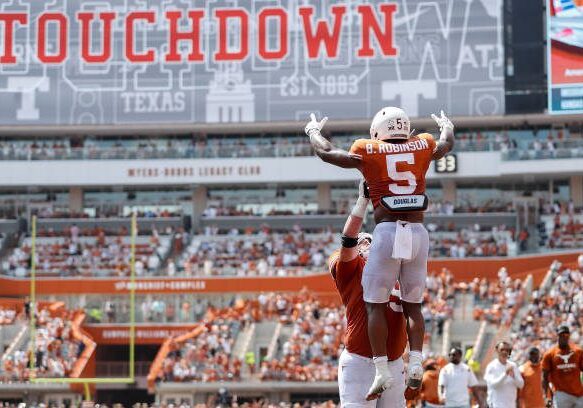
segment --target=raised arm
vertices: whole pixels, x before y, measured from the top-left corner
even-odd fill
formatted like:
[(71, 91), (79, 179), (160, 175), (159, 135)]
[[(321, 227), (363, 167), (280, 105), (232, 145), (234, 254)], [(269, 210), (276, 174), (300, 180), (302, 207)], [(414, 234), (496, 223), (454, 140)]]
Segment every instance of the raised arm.
[(321, 130), (328, 119), (326, 116), (319, 123), (316, 118), (313, 112), (310, 116), (311, 119), (305, 127), (305, 133), (309, 136), (311, 144), (316, 153), (323, 161), (344, 168), (360, 168), (362, 158), (345, 150), (336, 147), (328, 140), (321, 135)]
[(364, 180), (361, 180), (359, 187), (359, 196), (344, 226), (342, 233), (342, 246), (340, 251), (339, 260), (341, 262), (347, 262), (353, 260), (358, 254), (358, 235), (362, 226), (366, 213), (367, 207), (370, 201), (368, 193), (368, 189)]
[(431, 116), (436, 122), (440, 129), (440, 138), (437, 144), (432, 157), (433, 160), (439, 160), (452, 150), (454, 145), (454, 126), (450, 119), (446, 116), (442, 109), (441, 114), (441, 118), (433, 114)]

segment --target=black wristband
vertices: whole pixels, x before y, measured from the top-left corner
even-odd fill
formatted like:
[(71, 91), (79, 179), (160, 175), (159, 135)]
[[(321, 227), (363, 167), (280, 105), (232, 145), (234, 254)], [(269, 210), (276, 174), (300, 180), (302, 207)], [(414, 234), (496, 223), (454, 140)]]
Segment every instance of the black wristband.
[(358, 242), (358, 239), (354, 237), (349, 237), (345, 235), (342, 235), (341, 237), (342, 247), (347, 248), (352, 248), (356, 246)]

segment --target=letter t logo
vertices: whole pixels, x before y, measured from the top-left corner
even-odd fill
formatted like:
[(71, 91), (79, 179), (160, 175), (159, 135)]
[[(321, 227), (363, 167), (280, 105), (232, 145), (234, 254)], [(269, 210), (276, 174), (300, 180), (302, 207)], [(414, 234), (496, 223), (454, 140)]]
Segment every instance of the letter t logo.
[(50, 90), (50, 81), (48, 77), (9, 77), (7, 84), (9, 89), (16, 93), (21, 93), (21, 102), (20, 107), (17, 111), (16, 116), (16, 120), (40, 120), (40, 114), (39, 110), (36, 106), (36, 91), (47, 92)]

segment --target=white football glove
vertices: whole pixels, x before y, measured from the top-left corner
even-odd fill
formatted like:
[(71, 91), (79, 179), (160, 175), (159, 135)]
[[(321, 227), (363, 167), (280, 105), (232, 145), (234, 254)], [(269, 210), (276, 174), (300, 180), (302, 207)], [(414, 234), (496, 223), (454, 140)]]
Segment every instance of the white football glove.
[(445, 115), (443, 110), (441, 110), (441, 117), (439, 117), (434, 114), (431, 115), (432, 119), (436, 122), (440, 129), (440, 131), (442, 131), (446, 128), (450, 128), (453, 132), (454, 126), (450, 119)]
[(377, 369), (373, 384), (371, 386), (367, 394), (366, 400), (369, 401), (379, 398), (381, 396), (382, 392), (392, 387), (395, 381), (387, 366), (381, 369)]
[(310, 119), (311, 119), (305, 127), (305, 133), (309, 136), (310, 136), (310, 132), (317, 130), (317, 131), (321, 131), (328, 119), (328, 117), (324, 117), (320, 122), (317, 121), (314, 113), (310, 113)]

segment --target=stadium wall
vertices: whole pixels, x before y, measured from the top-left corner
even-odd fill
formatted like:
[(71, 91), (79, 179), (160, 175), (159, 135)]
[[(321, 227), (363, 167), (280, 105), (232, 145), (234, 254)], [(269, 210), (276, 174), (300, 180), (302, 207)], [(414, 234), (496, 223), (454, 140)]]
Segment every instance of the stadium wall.
[[(336, 290), (328, 274), (324, 273), (318, 275), (295, 277), (191, 278), (141, 279), (136, 282), (136, 293), (241, 293), (278, 292), (296, 292), (307, 286), (316, 293), (330, 293)], [(439, 271), (443, 268), (450, 269), (456, 281), (469, 281), (476, 277), (491, 279), (497, 279), (497, 272), (503, 266), (507, 268), (509, 276), (523, 279), (530, 273), (536, 274), (534, 278), (537, 284), (542, 280), (550, 264), (556, 259), (564, 264), (574, 264), (581, 252), (569, 252), (538, 255), (532, 255), (513, 258), (487, 258), (430, 260), (428, 267), (429, 271)], [(82, 293), (87, 294), (129, 294), (130, 284), (129, 280), (116, 279), (38, 278), (37, 283), (37, 294), (41, 295)], [(0, 296), (25, 296), (29, 294), (30, 286), (28, 279), (1, 277), (0, 282)]]
[[(39, 161), (12, 161), (0, 162), (0, 184), (7, 187), (16, 186), (60, 186), (177, 185), (194, 184), (227, 185), (246, 183), (296, 183), (349, 181), (359, 179), (359, 173), (355, 170), (342, 169), (322, 162), (311, 157), (293, 158), (189, 159), (165, 160), (131, 160)], [(505, 176), (536, 174), (546, 175), (553, 174), (582, 174), (582, 169), (579, 160), (568, 159), (504, 161), (500, 152), (462, 152), (457, 154), (457, 166), (455, 174), (438, 174), (440, 179), (448, 179), (495, 178)], [(433, 165), (427, 174), (429, 179), (437, 177)]]

